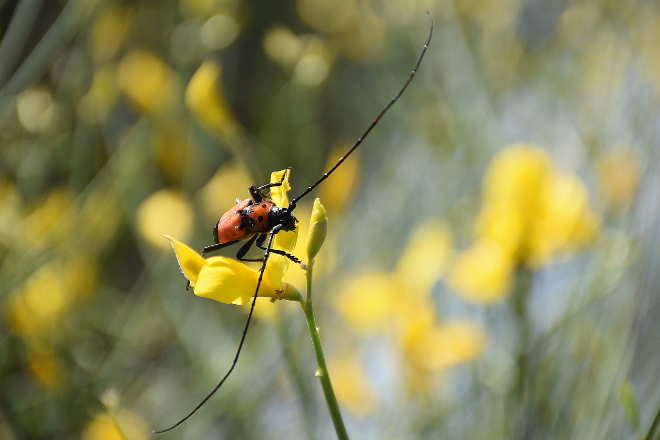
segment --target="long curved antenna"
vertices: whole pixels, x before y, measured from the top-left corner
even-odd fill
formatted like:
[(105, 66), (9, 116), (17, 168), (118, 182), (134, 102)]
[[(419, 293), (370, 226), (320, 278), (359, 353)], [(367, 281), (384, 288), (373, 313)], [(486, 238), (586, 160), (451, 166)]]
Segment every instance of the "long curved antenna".
[(424, 46), (420, 56), (413, 70), (399, 91), (381, 111), (364, 133), (356, 142), (350, 150), (342, 157), (337, 162), (332, 169), (325, 173), (323, 175), (317, 182), (310, 186), (300, 195), (292, 200), (289, 205), (288, 210), (290, 212), (294, 210), (298, 201), (312, 191), (317, 186), (330, 176), (329, 175), (337, 169), (343, 162), (364, 140), (382, 117), (404, 92), (416, 74), (429, 45), (433, 34), (433, 19), (430, 13), (427, 11), (430, 21), (430, 29), (428, 39)]
[(258, 292), (262, 281), (263, 275), (271, 249), (274, 234), (278, 232), (273, 229), (270, 233), (266, 249), (264, 254), (264, 258), (252, 304), (238, 348), (238, 349), (232, 364), (228, 371), (217, 386), (212, 390), (208, 396), (187, 415), (174, 425), (166, 429), (159, 431), (153, 431), (154, 434), (158, 434), (170, 431), (182, 424), (203, 406), (218, 390), (223, 384), (233, 370), (239, 357), (248, 330), (255, 306)]

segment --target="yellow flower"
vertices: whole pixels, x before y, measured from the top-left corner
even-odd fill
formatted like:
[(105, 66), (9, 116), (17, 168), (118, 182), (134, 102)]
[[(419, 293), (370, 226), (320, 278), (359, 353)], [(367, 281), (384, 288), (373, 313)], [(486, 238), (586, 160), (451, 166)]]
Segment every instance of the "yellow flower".
[(393, 318), (400, 310), (401, 302), (407, 300), (405, 293), (406, 289), (397, 277), (391, 274), (379, 272), (360, 274), (346, 282), (342, 283), (341, 289), (336, 289), (340, 292), (334, 299), (334, 304), (352, 330), (357, 333), (365, 335), (391, 328)]
[(376, 391), (369, 381), (369, 378), (362, 364), (357, 360), (357, 356), (353, 355), (343, 355), (328, 359), (328, 370), (332, 375), (332, 384), (338, 400), (342, 407), (346, 409), (357, 417), (365, 417), (371, 414), (377, 409), (378, 403), (377, 395)]
[(121, 47), (130, 28), (132, 17), (130, 8), (126, 7), (113, 5), (108, 7), (91, 26), (88, 39), (88, 45), (90, 54), (94, 59), (103, 61), (111, 58)]
[(241, 129), (232, 110), (226, 100), (224, 91), (221, 85), (221, 66), (215, 62), (207, 61), (194, 73), (190, 80), (185, 93), (185, 101), (188, 108), (205, 126), (229, 141), (234, 141), (240, 133)]
[[(250, 268), (244, 264), (232, 259), (224, 257), (211, 257), (207, 259), (202, 258), (196, 251), (170, 237), (166, 236), (173, 246), (180, 267), (185, 277), (189, 280), (196, 296), (207, 297), (224, 303), (241, 305), (249, 302), (255, 293), (260, 272)], [(282, 281), (289, 264), (289, 258), (271, 253), (264, 271), (263, 277), (258, 296), (274, 297), (291, 300), (297, 300), (301, 297), (296, 288)], [(282, 231), (275, 235), (273, 242), (273, 248), (290, 252), (295, 246), (298, 230), (294, 231)], [(290, 189), (287, 176), (281, 186), (271, 188), (271, 197), (274, 203), (281, 207), (289, 206), (286, 192)], [(280, 171), (271, 174), (271, 182), (278, 182), (285, 171)]]
[(508, 294), (514, 266), (514, 262), (498, 243), (490, 240), (482, 240), (460, 254), (457, 259), (447, 280), (461, 295), (470, 300), (478, 302), (491, 303), (498, 301)]
[(409, 354), (412, 361), (420, 367), (430, 370), (441, 370), (476, 359), (484, 351), (486, 337), (483, 331), (473, 324), (469, 322), (456, 321), (444, 324), (438, 324), (419, 333), (410, 341)]
[(109, 411), (106, 411), (96, 414), (92, 420), (87, 424), (82, 433), (82, 440), (124, 440), (128, 439), (135, 440), (145, 440), (150, 437), (147, 423), (136, 414), (125, 409), (113, 408)]
[(530, 144), (516, 143), (505, 148), (495, 156), (489, 166), (484, 179), (483, 190), (484, 198), (486, 203), (512, 203), (527, 212), (532, 211), (536, 205), (537, 195), (547, 175), (551, 173), (553, 167), (552, 160), (546, 151), (539, 147)]
[(452, 253), (452, 237), (449, 228), (444, 221), (437, 219), (430, 219), (417, 226), (408, 242), (404, 251), (397, 264), (396, 272), (400, 280), (404, 281), (411, 293), (421, 296), (427, 294), (443, 275), (447, 266)]
[(194, 217), (192, 213), (192, 205), (179, 191), (171, 189), (161, 189), (150, 195), (137, 207), (135, 220), (137, 231), (148, 243), (157, 248), (164, 249), (168, 245), (161, 239), (165, 232), (170, 232), (186, 240), (191, 236), (194, 223)]
[(3, 305), (7, 322), (14, 333), (31, 342), (36, 343), (62, 337), (66, 321), (66, 315), (74, 304), (87, 298), (95, 288), (98, 269), (94, 260), (85, 256), (77, 255), (63, 260), (52, 260), (33, 273), (25, 282), (11, 293)]
[(52, 348), (49, 347), (44, 349), (31, 349), (27, 351), (26, 358), (27, 366), (35, 382), (39, 384), (44, 390), (55, 392), (62, 390), (64, 375), (64, 370), (60, 362), (53, 352)]
[[(513, 144), (497, 154), (488, 168), (484, 181), (484, 204), (475, 222), (474, 235), (477, 242), (492, 242), (488, 247), (481, 247), (465, 255), (461, 262), (474, 261), (485, 252), (491, 252), (493, 242), (499, 246), (497, 262), (487, 263), (489, 268), (505, 268), (498, 263), (510, 259), (512, 264), (523, 263), (536, 267), (547, 262), (556, 255), (584, 244), (594, 236), (600, 220), (590, 207), (587, 190), (584, 184), (576, 175), (557, 173), (548, 154), (541, 148), (526, 144)], [(469, 284), (476, 287), (478, 277), (472, 276), (472, 283), (459, 282), (465, 287)], [(496, 276), (497, 280), (504, 281), (504, 277)], [(495, 276), (498, 270), (490, 274)]]
[(528, 247), (528, 262), (533, 266), (541, 265), (561, 251), (565, 252), (584, 244), (592, 238), (598, 227), (600, 218), (590, 209), (587, 190), (584, 184), (576, 175), (570, 174), (561, 175), (555, 174), (547, 179), (540, 192), (539, 197), (537, 214), (531, 226)]
[(148, 50), (133, 50), (124, 56), (117, 67), (117, 80), (121, 89), (133, 104), (143, 111), (154, 113), (168, 109), (173, 105), (178, 88), (178, 77), (160, 57)]

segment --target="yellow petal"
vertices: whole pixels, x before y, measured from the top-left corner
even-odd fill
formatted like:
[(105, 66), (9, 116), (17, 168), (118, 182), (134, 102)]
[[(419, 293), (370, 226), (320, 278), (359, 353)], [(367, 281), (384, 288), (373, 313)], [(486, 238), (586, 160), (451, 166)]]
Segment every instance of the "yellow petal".
[(290, 170), (282, 170), (275, 172), (271, 173), (271, 178), (270, 182), (273, 183), (279, 182), (281, 179), (283, 174), (286, 172), (284, 180), (280, 186), (276, 186), (271, 188), (271, 198), (273, 202), (279, 207), (283, 208), (287, 208), (289, 204), (287, 193), (291, 188), (289, 182)]
[(173, 100), (175, 77), (169, 66), (157, 55), (145, 50), (133, 50), (124, 56), (117, 67), (117, 80), (120, 87), (130, 101), (142, 110), (153, 112), (168, 106)]
[[(290, 262), (288, 258), (280, 255), (270, 254), (269, 260), (264, 275), (264, 276), (272, 286), (281, 286), (282, 280)], [(289, 201), (286, 193), (291, 189), (289, 183), (289, 177), (290, 173), (287, 169), (271, 173), (271, 183), (279, 182), (286, 171), (286, 175), (281, 185), (272, 187), (270, 195), (273, 202), (279, 207), (284, 208), (288, 208)], [(292, 252), (296, 244), (298, 233), (298, 228), (294, 231), (282, 231), (275, 235), (273, 242), (273, 248), (288, 252)]]
[(396, 277), (388, 273), (374, 272), (359, 275), (352, 279), (342, 283), (335, 289), (337, 293), (333, 298), (334, 305), (339, 311), (350, 328), (357, 333), (364, 334), (371, 334), (391, 327), (393, 319), (400, 307), (401, 301), (408, 300), (403, 293), (405, 289)]
[[(224, 257), (212, 257), (206, 260), (207, 264), (201, 269), (194, 291), (197, 296), (210, 298), (223, 303), (241, 305), (249, 302), (255, 293), (259, 272), (254, 270), (235, 260)], [(277, 294), (277, 290), (264, 275), (259, 291), (259, 296), (271, 297)]]
[(484, 350), (486, 339), (484, 332), (473, 324), (469, 322), (458, 321), (439, 325), (427, 331), (420, 333), (410, 348), (410, 358), (420, 367), (432, 370), (439, 370), (447, 368), (476, 359)]
[(534, 210), (538, 192), (545, 179), (552, 171), (553, 166), (552, 160), (547, 152), (538, 146), (521, 143), (517, 143), (506, 147), (497, 154), (489, 165), (484, 179), (483, 190), (485, 202), (507, 202), (516, 204), (527, 213)]
[(136, 211), (136, 228), (141, 237), (154, 247), (164, 249), (168, 246), (162, 240), (162, 236), (167, 233), (178, 236), (184, 240), (188, 240), (192, 234), (194, 223), (194, 218), (192, 204), (180, 191), (172, 189), (161, 189), (148, 196), (145, 200), (141, 202)]
[(205, 126), (229, 140), (233, 140), (240, 132), (240, 127), (231, 108), (226, 101), (224, 91), (221, 85), (221, 66), (214, 62), (208, 61), (202, 64), (193, 75), (186, 90), (185, 101), (188, 108)]
[(408, 287), (411, 293), (422, 296), (428, 295), (434, 284), (441, 278), (445, 271), (452, 252), (452, 239), (450, 229), (442, 219), (431, 219), (418, 225), (409, 240), (397, 265), (397, 274)]
[(449, 282), (461, 295), (470, 300), (488, 304), (496, 302), (506, 296), (512, 281), (513, 260), (504, 251), (498, 243), (490, 240), (481, 240), (458, 256), (449, 276)]
[(206, 260), (200, 256), (197, 252), (184, 244), (168, 236), (165, 236), (171, 243), (176, 255), (180, 267), (184, 275), (190, 282), (193, 287), (197, 284), (200, 273), (203, 267), (206, 266)]

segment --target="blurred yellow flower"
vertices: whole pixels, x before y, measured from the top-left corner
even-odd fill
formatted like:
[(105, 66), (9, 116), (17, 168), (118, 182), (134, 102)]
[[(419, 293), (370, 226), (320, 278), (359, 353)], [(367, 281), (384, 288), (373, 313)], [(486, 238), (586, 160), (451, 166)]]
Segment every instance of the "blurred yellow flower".
[(450, 284), (466, 297), (478, 301), (493, 302), (505, 296), (510, 285), (512, 272), (517, 264), (524, 263), (535, 269), (559, 255), (589, 243), (597, 230), (600, 220), (590, 206), (587, 190), (583, 182), (575, 174), (560, 174), (555, 171), (549, 155), (542, 149), (532, 145), (519, 143), (506, 147), (494, 157), (485, 175), (483, 190), (483, 205), (475, 222), (474, 231), (475, 244), (459, 255), (449, 278)]
[(95, 415), (93, 419), (87, 424), (82, 433), (82, 440), (145, 440), (150, 437), (148, 427), (144, 420), (134, 413), (125, 409), (114, 409), (109, 412), (104, 411)]
[(60, 362), (56, 357), (50, 348), (36, 350), (33, 348), (28, 350), (26, 357), (27, 366), (32, 376), (35, 380), (45, 391), (56, 392), (61, 390), (63, 386), (64, 370)]
[(405, 342), (409, 333), (421, 323), (427, 324), (434, 322), (436, 318), (430, 300), (430, 294), (433, 287), (442, 276), (447, 266), (451, 252), (451, 235), (445, 223), (437, 219), (432, 219), (421, 223), (415, 228), (400, 258), (395, 273), (369, 272), (357, 275), (335, 287), (338, 293), (332, 303), (340, 311), (347, 324), (357, 333), (368, 334), (387, 330), (397, 332)]
[(214, 61), (207, 61), (201, 65), (191, 78), (187, 87), (185, 97), (186, 104), (191, 113), (196, 117), (208, 128), (229, 141), (235, 141), (237, 136), (241, 134), (241, 128), (226, 100), (221, 83), (221, 66)]
[(233, 161), (229, 161), (222, 165), (200, 192), (200, 197), (203, 208), (208, 217), (216, 222), (222, 215), (234, 206), (235, 202), (230, 195), (243, 195), (246, 199), (249, 194), (248, 189), (253, 182), (252, 178), (246, 167), (240, 163)]
[(385, 330), (390, 327), (394, 315), (398, 312), (401, 303), (410, 299), (406, 297), (406, 289), (395, 275), (377, 272), (358, 275), (342, 283), (341, 289), (337, 288), (337, 295), (333, 297), (333, 303), (351, 329), (356, 332), (364, 335)]
[(533, 267), (537, 267), (548, 262), (552, 257), (561, 251), (565, 252), (588, 242), (594, 235), (601, 219), (590, 209), (587, 190), (585, 186), (577, 176), (572, 174), (554, 174), (546, 180), (539, 194), (538, 208), (532, 222), (527, 246), (528, 250), (527, 262)]
[(41, 267), (29, 277), (16, 289), (9, 295), (4, 306), (7, 321), (11, 330), (28, 341), (38, 344), (42, 341), (48, 341), (61, 337), (67, 329), (64, 318), (71, 305), (88, 297), (96, 286), (98, 268), (94, 260), (83, 255), (79, 255), (63, 260), (54, 260)]
[(365, 417), (375, 412), (378, 406), (378, 401), (374, 387), (370, 384), (368, 377), (362, 364), (358, 361), (354, 355), (346, 355), (329, 358), (327, 362), (328, 369), (332, 374), (332, 383), (337, 399), (341, 406), (357, 417)]
[(444, 221), (437, 219), (430, 219), (417, 226), (409, 239), (396, 267), (396, 272), (399, 279), (404, 281), (412, 295), (423, 295), (431, 289), (440, 279), (444, 274), (452, 254), (452, 241), (451, 232)]
[(107, 413), (101, 413), (96, 416), (85, 428), (82, 435), (82, 440), (127, 440), (119, 427), (112, 417)]
[(88, 45), (91, 56), (98, 61), (105, 61), (110, 59), (121, 48), (129, 28), (132, 17), (130, 8), (124, 6), (114, 5), (109, 5), (94, 22), (90, 30), (88, 38)]
[(499, 152), (489, 165), (484, 178), (483, 189), (484, 203), (510, 203), (526, 212), (532, 212), (535, 208), (537, 200), (537, 195), (546, 177), (551, 173), (553, 168), (552, 160), (546, 151), (536, 146), (523, 143), (517, 143), (508, 146)]
[(494, 203), (485, 203), (482, 207), (475, 221), (474, 230), (474, 237), (476, 241), (485, 240), (490, 240), (498, 243), (501, 247), (504, 253), (516, 259), (521, 256), (523, 251), (522, 247), (527, 231), (527, 220), (525, 211), (521, 207), (514, 203), (506, 202)]
[(469, 362), (479, 357), (485, 348), (486, 336), (483, 331), (472, 323), (465, 321), (456, 321), (442, 324), (437, 324), (417, 333), (409, 342), (408, 351), (410, 358), (417, 366), (429, 370), (443, 370), (459, 364)]
[(486, 303), (493, 303), (505, 297), (509, 292), (514, 267), (512, 257), (507, 254), (497, 242), (490, 240), (481, 240), (459, 254), (448, 276), (448, 283), (463, 296), (469, 300)]
[(158, 55), (146, 50), (136, 49), (126, 54), (119, 63), (117, 70), (117, 79), (119, 86), (131, 103), (135, 105), (139, 110), (151, 113), (158, 113), (170, 109), (174, 102), (178, 89), (178, 79), (169, 67)]
[(194, 218), (192, 206), (186, 197), (177, 190), (169, 189), (163, 189), (157, 191), (146, 198), (137, 208), (135, 215), (136, 228), (141, 237), (154, 247), (167, 250), (167, 243), (162, 240), (163, 235), (170, 233), (187, 240), (191, 237), (194, 225)]

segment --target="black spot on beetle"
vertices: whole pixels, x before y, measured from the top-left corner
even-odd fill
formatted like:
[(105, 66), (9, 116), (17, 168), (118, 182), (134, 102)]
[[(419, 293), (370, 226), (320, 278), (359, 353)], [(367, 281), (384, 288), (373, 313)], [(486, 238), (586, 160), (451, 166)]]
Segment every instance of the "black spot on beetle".
[(263, 220), (263, 216), (259, 216), (258, 218), (258, 222), (262, 222)]
[(262, 204), (263, 209), (264, 208), (267, 208), (267, 205), (266, 204)]

